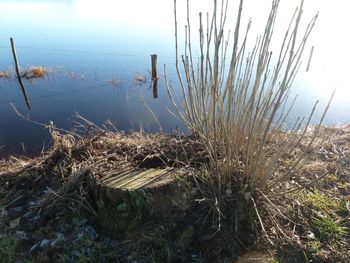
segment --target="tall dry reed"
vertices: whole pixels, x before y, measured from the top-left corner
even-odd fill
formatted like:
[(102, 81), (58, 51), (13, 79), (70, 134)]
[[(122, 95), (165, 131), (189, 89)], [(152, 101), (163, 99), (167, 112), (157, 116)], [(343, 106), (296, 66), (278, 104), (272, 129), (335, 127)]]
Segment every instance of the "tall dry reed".
[[(185, 27), (185, 47), (183, 55), (179, 56), (177, 4), (174, 0), (176, 67), (180, 89), (180, 96), (173, 86), (168, 83), (168, 92), (174, 106), (174, 112), (205, 145), (210, 158), (207, 176), (214, 186), (215, 195), (219, 197), (229, 195), (235, 190), (239, 191), (246, 200), (251, 200), (255, 208), (254, 193), (260, 192), (267, 196), (283, 183), (287, 181), (297, 168), (303, 164), (305, 153), (311, 146), (317, 136), (322, 122), (329, 107), (328, 103), (319, 122), (314, 128), (310, 137), (309, 130), (316, 106), (316, 102), (308, 117), (299, 117), (287, 131), (285, 127), (295, 100), (290, 98), (292, 84), (300, 66), (303, 52), (308, 38), (314, 27), (318, 14), (314, 16), (304, 29), (301, 29), (301, 19), (303, 12), (303, 0), (293, 14), (278, 51), (271, 48), (280, 0), (273, 0), (264, 31), (256, 40), (252, 50), (247, 50), (249, 42), (248, 38), (251, 22), (245, 27), (242, 23), (243, 0), (239, 1), (236, 18), (233, 40), (229, 40), (229, 36), (225, 30), (227, 16), (236, 14), (228, 13), (228, 0), (213, 0), (212, 14), (199, 14), (199, 58), (195, 56), (198, 52), (192, 45), (192, 33), (189, 1), (187, 0), (187, 23)], [(307, 133), (309, 139), (305, 149), (287, 163), (282, 161), (293, 152)], [(277, 138), (282, 138), (276, 143)]]

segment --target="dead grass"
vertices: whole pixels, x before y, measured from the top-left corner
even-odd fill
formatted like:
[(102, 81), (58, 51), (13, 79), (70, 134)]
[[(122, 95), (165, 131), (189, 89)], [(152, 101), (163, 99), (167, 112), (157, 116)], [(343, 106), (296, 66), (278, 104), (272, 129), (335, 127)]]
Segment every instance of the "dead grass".
[(139, 132), (128, 135), (118, 132), (100, 128), (81, 117), (82, 124), (77, 122), (76, 132), (63, 132), (51, 126), (48, 127), (52, 137), (52, 145), (50, 149), (39, 157), (33, 159), (25, 158), (19, 158), (12, 156), (7, 159), (0, 160), (0, 180), (3, 181), (20, 182), (29, 178), (34, 181), (39, 179), (46, 174), (55, 175), (53, 180), (63, 179), (63, 183), (47, 192), (46, 196), (42, 197), (40, 209), (59, 206), (68, 200), (90, 210), (89, 205), (84, 201), (90, 189), (91, 179), (106, 171), (127, 165), (138, 169), (164, 167), (184, 167), (189, 164), (194, 166), (204, 162), (205, 158), (202, 145), (196, 141), (187, 136), (160, 134), (146, 134)]
[[(187, 136), (160, 134), (145, 134), (141, 132), (126, 135), (121, 132), (113, 131), (112, 125), (107, 123), (103, 129), (84, 119), (80, 118), (76, 125), (76, 132), (66, 132), (55, 128), (51, 125), (47, 127), (51, 131), (52, 141), (51, 148), (38, 157), (33, 159), (12, 157), (0, 161), (0, 190), (6, 192), (3, 205), (7, 209), (20, 206), (22, 209), (28, 207), (30, 214), (37, 218), (64, 218), (86, 211), (97, 220), (99, 216), (98, 200), (93, 199), (92, 190), (96, 179), (109, 171), (122, 170), (123, 166), (131, 166), (134, 170), (155, 167), (184, 167), (190, 163), (195, 164), (204, 160), (197, 153), (201, 151), (201, 145)], [(34, 230), (25, 226), (34, 218), (21, 218), (21, 224), (12, 224), (13, 228), (9, 230), (23, 227), (31, 233), (36, 230), (38, 226), (33, 226)], [(115, 222), (115, 218), (103, 218), (98, 224), (104, 226), (106, 222)], [(51, 223), (45, 221), (40, 223), (40, 227), (45, 227)], [(126, 228), (119, 231), (127, 232), (130, 223), (126, 223)], [(146, 207), (150, 212), (154, 208)], [(140, 216), (138, 211), (134, 211), (136, 215)], [(27, 246), (20, 248), (30, 250)], [(30, 202), (35, 204), (28, 206)]]
[[(297, 175), (287, 182), (286, 190), (301, 187), (306, 190), (302, 194), (294, 192), (276, 196), (273, 203), (263, 196), (259, 202), (272, 209), (262, 210), (260, 215), (264, 220), (265, 231), (274, 245), (267, 245), (264, 235), (251, 236), (248, 226), (241, 223), (238, 227), (239, 231), (235, 233), (227, 224), (231, 217), (222, 218), (223, 230), (212, 237), (216, 227), (215, 207), (208, 206), (207, 200), (201, 198), (200, 190), (196, 189), (198, 193), (193, 203), (187, 208), (187, 216), (177, 215), (181, 224), (180, 233), (187, 231), (188, 226), (194, 227), (189, 245), (201, 251), (212, 251), (207, 255), (210, 259), (228, 256), (241, 241), (248, 246), (247, 237), (258, 238), (259, 246), (272, 251), (278, 251), (282, 258), (289, 258), (296, 253), (298, 259), (302, 260), (304, 251), (310, 259), (321, 259), (325, 262), (337, 259), (341, 262), (346, 262), (347, 255), (341, 251), (349, 250), (346, 240), (350, 237), (347, 231), (350, 205), (348, 198), (350, 191), (350, 163), (342, 161), (349, 159), (350, 141), (346, 139), (350, 136), (350, 130), (349, 126), (341, 128), (321, 128), (320, 145), (315, 146), (309, 153), (311, 162)], [(155, 167), (184, 167), (205, 173), (201, 168), (208, 160), (204, 146), (193, 137), (163, 134), (147, 134), (139, 132), (128, 135), (115, 131), (110, 122), (101, 128), (81, 117), (77, 123), (75, 132), (66, 132), (49, 126), (53, 140), (52, 147), (41, 156), (34, 159), (11, 157), (7, 160), (0, 161), (0, 176), (1, 186), (7, 194), (4, 205), (7, 206), (13, 202), (39, 200), (31, 210), (37, 211), (37, 215), (57, 218), (87, 210), (97, 219), (99, 214), (90, 195), (92, 186), (90, 179), (102, 172), (112, 170), (124, 163), (139, 169)], [(170, 239), (164, 240), (164, 236), (170, 228), (161, 230), (158, 224), (147, 236), (163, 237), (162, 240), (136, 239), (132, 247), (143, 256), (142, 247), (157, 244), (168, 251), (167, 256), (175, 257), (172, 251), (174, 243)], [(239, 200), (240, 193), (233, 192), (225, 198), (231, 203)], [(319, 176), (326, 171), (337, 178), (330, 181)], [(270, 139), (271, 147), (282, 139), (284, 135)], [(207, 182), (199, 182), (202, 191), (209, 191)], [(137, 228), (133, 227), (133, 238), (139, 237)], [(201, 237), (200, 246), (192, 236)], [(176, 223), (160, 222), (168, 227)], [(198, 183), (192, 182), (189, 187), (196, 187)], [(323, 184), (315, 184), (316, 179)], [(246, 215), (242, 214), (242, 222)], [(304, 142), (299, 147), (304, 148)], [(208, 229), (212, 230), (208, 236)], [(171, 221), (171, 217), (166, 218)]]
[(146, 75), (139, 72), (137, 72), (134, 78), (135, 83), (143, 83), (147, 82), (147, 78)]
[(33, 79), (44, 78), (48, 73), (49, 75), (50, 69), (45, 67), (39, 66), (30, 66), (30, 67), (22, 72), (22, 77), (29, 80)]
[(10, 71), (8, 68), (7, 70), (1, 71), (0, 72), (0, 78), (9, 79), (10, 77)]
[(327, 165), (323, 162), (319, 161), (315, 161), (308, 164), (306, 164), (301, 170), (301, 174), (306, 174), (304, 175), (309, 176), (311, 175), (316, 177), (316, 178), (321, 176), (327, 173)]

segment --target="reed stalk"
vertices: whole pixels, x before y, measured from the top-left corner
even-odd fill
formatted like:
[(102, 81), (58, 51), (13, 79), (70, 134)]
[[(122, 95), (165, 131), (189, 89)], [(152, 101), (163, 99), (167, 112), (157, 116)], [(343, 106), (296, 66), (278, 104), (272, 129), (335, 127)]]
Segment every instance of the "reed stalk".
[[(187, 23), (185, 27), (185, 47), (183, 55), (179, 56), (179, 45), (177, 7), (177, 1), (174, 0), (176, 66), (180, 92), (168, 83), (168, 93), (173, 104), (176, 115), (186, 124), (191, 133), (195, 135), (203, 142), (210, 157), (208, 165), (208, 174), (215, 187), (215, 193), (219, 196), (238, 188), (246, 197), (260, 191), (267, 196), (289, 179), (303, 162), (306, 154), (302, 152), (291, 162), (283, 162), (285, 157), (292, 153), (307, 133), (310, 138), (306, 151), (312, 146), (329, 106), (331, 98), (318, 124), (314, 128), (311, 137), (307, 132), (312, 124), (317, 102), (308, 116), (304, 118), (298, 117), (292, 127), (286, 128), (286, 122), (289, 118), (296, 98), (290, 99), (291, 87), (301, 65), (301, 59), (308, 39), (315, 25), (318, 15), (317, 13), (302, 30), (301, 21), (303, 10), (303, 0), (292, 16), (278, 51), (271, 49), (280, 1), (273, 0), (263, 33), (256, 38), (254, 47), (248, 52), (250, 20), (245, 29), (242, 24), (243, 0), (239, 0), (233, 37), (233, 41), (229, 41), (229, 35), (226, 30), (226, 18), (228, 14), (228, 0), (213, 0), (212, 14), (207, 14), (205, 22), (202, 13), (199, 14), (199, 52), (192, 47), (192, 33), (189, 1), (187, 0)], [(285, 137), (276, 144), (270, 142), (280, 134)], [(280, 165), (284, 163), (284, 172), (280, 173)], [(198, 53), (199, 58), (193, 56)]]

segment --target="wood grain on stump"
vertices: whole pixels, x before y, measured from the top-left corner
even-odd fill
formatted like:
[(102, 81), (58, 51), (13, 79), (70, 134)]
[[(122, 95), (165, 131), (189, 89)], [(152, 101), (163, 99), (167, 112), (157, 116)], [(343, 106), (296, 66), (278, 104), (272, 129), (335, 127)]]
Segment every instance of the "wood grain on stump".
[(112, 169), (108, 169), (105, 171), (99, 171), (98, 176), (95, 176), (93, 191), (97, 197), (110, 204), (115, 205), (130, 199), (130, 195), (134, 193), (144, 194), (145, 197), (147, 197), (154, 209), (159, 210), (163, 213), (167, 213), (175, 206), (180, 207), (184, 207), (189, 199), (186, 189), (177, 179), (179, 176), (184, 177), (187, 173), (180, 169), (162, 168), (138, 169), (128, 164), (123, 163)]

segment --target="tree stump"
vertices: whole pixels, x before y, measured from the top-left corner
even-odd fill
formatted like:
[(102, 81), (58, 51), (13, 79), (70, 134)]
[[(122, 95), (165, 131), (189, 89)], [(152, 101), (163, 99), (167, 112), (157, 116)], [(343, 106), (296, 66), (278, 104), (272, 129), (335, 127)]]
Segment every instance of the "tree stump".
[(181, 169), (165, 168), (138, 169), (129, 164), (124, 163), (113, 169), (98, 172), (94, 177), (93, 188), (94, 195), (105, 203), (115, 206), (124, 202), (132, 203), (132, 196), (139, 195), (146, 199), (151, 209), (161, 213), (162, 214), (166, 214), (175, 209), (183, 210), (187, 207), (190, 195), (187, 188), (181, 183), (188, 173), (187, 171)]

